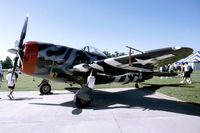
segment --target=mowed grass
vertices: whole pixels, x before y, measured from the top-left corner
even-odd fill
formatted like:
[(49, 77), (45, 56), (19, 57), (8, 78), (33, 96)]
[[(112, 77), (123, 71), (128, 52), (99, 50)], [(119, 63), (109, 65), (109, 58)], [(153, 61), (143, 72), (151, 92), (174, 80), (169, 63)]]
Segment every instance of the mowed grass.
[[(193, 83), (191, 85), (187, 84), (180, 84), (181, 77), (177, 76), (172, 78), (165, 78), (165, 76), (162, 80), (160, 77), (155, 77), (142, 83), (140, 83), (140, 88), (147, 88), (153, 91), (156, 91), (179, 99), (188, 102), (193, 103), (200, 104), (200, 71), (194, 71), (192, 74), (192, 79)], [(39, 90), (38, 86), (40, 83), (42, 79), (33, 77), (24, 74), (20, 75), (16, 83), (16, 91), (37, 91)], [(52, 90), (56, 90), (73, 89), (80, 88), (80, 86), (78, 85), (73, 85), (73, 87), (65, 83), (62, 83), (50, 81), (51, 87), (52, 85)], [(134, 87), (134, 83), (130, 83), (125, 85), (119, 84), (109, 84), (99, 85), (95, 85), (95, 88), (117, 88)], [(2, 85), (0, 89), (0, 91), (8, 91), (7, 85), (5, 79), (4, 77), (4, 79)], [(5, 77), (6, 73), (4, 76)]]

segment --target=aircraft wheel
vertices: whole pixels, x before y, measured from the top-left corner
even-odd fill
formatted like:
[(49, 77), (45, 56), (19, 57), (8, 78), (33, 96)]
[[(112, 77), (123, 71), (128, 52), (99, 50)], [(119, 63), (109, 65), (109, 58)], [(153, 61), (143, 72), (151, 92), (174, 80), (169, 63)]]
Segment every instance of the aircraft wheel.
[(43, 83), (40, 87), (40, 93), (44, 95), (46, 94), (50, 94), (51, 90), (51, 88), (50, 84), (46, 83), (44, 85)]
[(135, 88), (139, 88), (139, 86), (137, 82), (135, 85)]
[(86, 101), (76, 96), (75, 96), (74, 100), (74, 104), (79, 108), (84, 108), (88, 107), (91, 103), (93, 101)]

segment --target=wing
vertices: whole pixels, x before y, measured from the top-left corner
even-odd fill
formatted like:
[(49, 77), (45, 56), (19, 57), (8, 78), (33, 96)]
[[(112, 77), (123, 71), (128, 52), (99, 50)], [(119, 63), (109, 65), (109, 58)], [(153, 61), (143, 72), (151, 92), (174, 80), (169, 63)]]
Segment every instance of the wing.
[(93, 63), (89, 64), (80, 64), (77, 69), (77, 66), (74, 66), (77, 70), (81, 68), (84, 68), (84, 70), (93, 69), (97, 70), (97, 71), (111, 75), (117, 75), (124, 74), (130, 72), (139, 72), (137, 71), (144, 72), (153, 72), (153, 69), (155, 69), (159, 67), (167, 64), (171, 64), (181, 59), (186, 57), (192, 53), (193, 51), (193, 49), (185, 47), (169, 47), (171, 48), (166, 48), (153, 50), (144, 52), (145, 53), (139, 54), (131, 55), (132, 66), (129, 66), (129, 56), (123, 56), (105, 59), (103, 60), (94, 61)]

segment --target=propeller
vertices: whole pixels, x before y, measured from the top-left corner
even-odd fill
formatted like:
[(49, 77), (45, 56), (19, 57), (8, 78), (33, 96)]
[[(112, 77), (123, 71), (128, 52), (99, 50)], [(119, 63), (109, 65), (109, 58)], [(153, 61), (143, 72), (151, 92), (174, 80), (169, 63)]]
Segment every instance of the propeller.
[(18, 60), (18, 58), (23, 69), (23, 65), (21, 56), (23, 53), (24, 47), (23, 42), (26, 35), (27, 28), (28, 22), (29, 14), (27, 14), (26, 17), (21, 33), (19, 41), (16, 40), (15, 43), (15, 49), (12, 49), (14, 48), (8, 50), (8, 52), (13, 53), (11, 54), (16, 54), (16, 56), (14, 60), (14, 64), (12, 72), (12, 78), (13, 76), (13, 75), (16, 69)]

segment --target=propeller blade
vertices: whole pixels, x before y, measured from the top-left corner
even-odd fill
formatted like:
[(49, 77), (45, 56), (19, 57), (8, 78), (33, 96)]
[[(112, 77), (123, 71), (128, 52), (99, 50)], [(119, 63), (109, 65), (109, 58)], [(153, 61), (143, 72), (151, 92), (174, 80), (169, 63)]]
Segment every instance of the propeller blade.
[(13, 54), (17, 54), (18, 52), (18, 50), (13, 48), (12, 49), (8, 49), (8, 52)]
[(18, 52), (17, 55), (19, 58), (20, 63), (22, 67), (23, 70), (23, 63), (21, 58)]
[(15, 59), (14, 65), (11, 78), (13, 77), (13, 75), (15, 72), (17, 66), (18, 58), (20, 57), (16, 56)]
[(18, 47), (20, 48), (18, 49), (21, 49), (23, 44), (24, 39), (26, 35), (26, 33), (28, 22), (29, 14), (27, 14), (24, 24), (22, 30), (20, 38)]
[(16, 40), (15, 43), (15, 48), (17, 48), (19, 44), (18, 40)]

